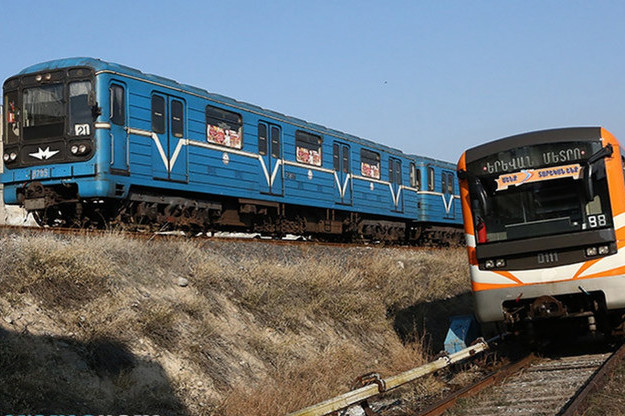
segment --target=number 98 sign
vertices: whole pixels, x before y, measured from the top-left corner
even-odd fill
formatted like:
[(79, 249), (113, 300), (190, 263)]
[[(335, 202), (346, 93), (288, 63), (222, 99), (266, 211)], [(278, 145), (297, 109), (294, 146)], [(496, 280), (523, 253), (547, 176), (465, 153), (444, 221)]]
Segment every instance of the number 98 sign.
[(607, 219), (605, 214), (602, 214), (598, 215), (592, 215), (588, 216), (588, 223), (590, 228), (592, 228), (603, 227), (607, 225)]

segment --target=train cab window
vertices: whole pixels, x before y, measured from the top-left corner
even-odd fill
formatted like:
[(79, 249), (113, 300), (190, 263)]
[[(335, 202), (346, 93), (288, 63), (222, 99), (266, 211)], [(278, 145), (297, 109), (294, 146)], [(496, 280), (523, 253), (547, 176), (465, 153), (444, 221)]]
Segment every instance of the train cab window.
[(206, 106), (207, 142), (238, 149), (242, 149), (242, 118), (239, 114), (213, 106)]
[(430, 191), (434, 191), (435, 187), (435, 175), (434, 168), (430, 167), (429, 166), (427, 170), (428, 174), (428, 190)]
[(165, 132), (165, 100), (162, 96), (154, 95), (153, 94), (151, 103), (152, 121), (152, 131), (159, 134)]
[(182, 102), (177, 100), (172, 100), (171, 105), (171, 127), (172, 135), (178, 138), (182, 138), (184, 134), (184, 117), (183, 110), (184, 112), (184, 107)]
[(296, 160), (301, 163), (317, 166), (321, 166), (322, 162), (322, 140), (321, 136), (298, 130), (295, 133)]
[(124, 88), (119, 85), (114, 84), (109, 88), (110, 96), (110, 119), (113, 124), (120, 125), (125, 125), (125, 97)]
[(363, 176), (375, 179), (380, 179), (380, 154), (366, 149), (361, 149), (361, 173)]
[(262, 123), (261, 122), (258, 126), (258, 149), (260, 155), (266, 155), (267, 153), (267, 125)]

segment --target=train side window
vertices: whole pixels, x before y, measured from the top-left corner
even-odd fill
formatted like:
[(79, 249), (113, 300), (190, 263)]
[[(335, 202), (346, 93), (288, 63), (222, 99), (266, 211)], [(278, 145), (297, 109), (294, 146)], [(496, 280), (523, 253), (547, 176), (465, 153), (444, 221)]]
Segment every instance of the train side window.
[(338, 144), (334, 142), (333, 147), (333, 166), (334, 170), (338, 172), (340, 169), (340, 156), (339, 151), (340, 153), (340, 148)]
[(178, 138), (182, 138), (184, 134), (184, 127), (183, 102), (176, 100), (171, 101), (171, 128), (173, 136)]
[(418, 190), (420, 190), (421, 182), (421, 171), (422, 170), (418, 169), (416, 171), (416, 184), (415, 188)]
[(240, 114), (209, 105), (206, 108), (207, 141), (216, 144), (232, 148), (242, 149), (242, 118)]
[(281, 154), (280, 147), (280, 131), (279, 127), (271, 126), (271, 149), (272, 157), (278, 159), (279, 159)]
[(428, 190), (430, 191), (434, 191), (435, 187), (435, 177), (434, 168), (430, 167), (428, 167)]
[(260, 123), (258, 126), (258, 144), (259, 154), (262, 155), (266, 155), (267, 153), (267, 125)]
[(343, 172), (345, 173), (349, 173), (350, 171), (350, 164), (349, 147), (344, 145), (342, 154), (343, 158)]
[(410, 186), (413, 188), (417, 188), (416, 173), (416, 167), (415, 163), (410, 162), (409, 174)]
[(116, 84), (112, 84), (109, 89), (110, 97), (110, 119), (113, 124), (120, 125), (125, 125), (125, 94), (124, 87)]
[(153, 95), (151, 103), (152, 119), (152, 131), (156, 133), (165, 133), (165, 101), (163, 97), (157, 95)]
[(441, 176), (442, 181), (441, 182), (441, 192), (444, 194), (446, 194), (448, 190), (447, 187), (447, 177), (445, 173), (442, 173)]
[(380, 154), (366, 149), (361, 149), (361, 174), (366, 177), (377, 179), (380, 179)]
[(5, 94), (4, 107), (4, 136), (7, 143), (13, 143), (19, 141), (19, 110), (17, 100), (18, 95), (17, 91), (10, 91)]
[(295, 133), (296, 160), (301, 163), (317, 166), (321, 166), (322, 162), (322, 139), (320, 136), (303, 131), (297, 130)]
[(393, 159), (389, 159), (389, 179), (390, 183), (395, 183), (394, 164), (394, 163)]
[(448, 178), (447, 182), (448, 188), (448, 193), (452, 195), (453, 195), (454, 191), (454, 177), (452, 173), (448, 174)]
[(399, 160), (395, 160), (395, 165), (396, 183), (399, 185), (403, 184), (402, 183), (402, 176), (401, 161)]

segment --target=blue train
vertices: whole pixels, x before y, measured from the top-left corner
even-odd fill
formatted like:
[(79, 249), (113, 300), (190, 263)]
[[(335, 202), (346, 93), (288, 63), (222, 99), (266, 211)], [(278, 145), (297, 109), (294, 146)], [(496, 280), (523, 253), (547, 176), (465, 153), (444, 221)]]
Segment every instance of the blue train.
[(136, 228), (171, 228), (196, 231), (237, 230), (280, 236), (288, 233), (331, 239), (363, 238), (376, 240), (458, 242), (461, 238), (461, 210), (454, 164), (404, 153), (398, 150), (308, 122), (121, 65), (90, 58), (70, 58), (32, 65), (4, 82), (3, 182), (5, 203), (22, 205), (43, 226), (108, 226), (118, 224)]

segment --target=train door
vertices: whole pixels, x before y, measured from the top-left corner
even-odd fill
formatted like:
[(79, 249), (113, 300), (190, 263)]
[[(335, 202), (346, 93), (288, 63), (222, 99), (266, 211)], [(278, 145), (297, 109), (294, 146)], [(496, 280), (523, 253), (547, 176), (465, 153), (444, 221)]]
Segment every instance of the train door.
[(393, 206), (392, 210), (398, 212), (403, 212), (403, 205), (402, 182), (402, 167), (401, 160), (395, 158), (389, 157), (389, 185), (391, 190), (391, 194), (393, 201)]
[(348, 205), (352, 205), (352, 190), (350, 146), (346, 144), (338, 142), (333, 143), (333, 159), (335, 183), (335, 202), (338, 203)]
[(181, 99), (163, 94), (154, 94), (151, 101), (152, 115), (152, 132), (156, 134), (157, 140), (152, 142), (152, 152), (153, 174), (154, 178), (183, 182), (188, 182), (188, 169), (187, 146), (183, 145), (185, 125), (185, 104)]
[(283, 189), (284, 179), (283, 181), (284, 170), (282, 164), (281, 128), (279, 126), (263, 122), (259, 122), (258, 127), (258, 144), (260, 164), (259, 186), (261, 193), (276, 195), (283, 195)]
[(455, 177), (452, 171), (443, 170), (441, 173), (442, 177), (442, 194), (444, 203), (445, 213), (444, 218), (449, 219), (455, 219), (454, 198), (454, 179)]
[(111, 170), (120, 173), (125, 173), (129, 172), (128, 137), (126, 130), (127, 123), (126, 118), (126, 91), (125, 84), (118, 81), (112, 81), (109, 86), (109, 93), (110, 101), (109, 112), (110, 128), (109, 132), (111, 140), (111, 160), (110, 164)]

